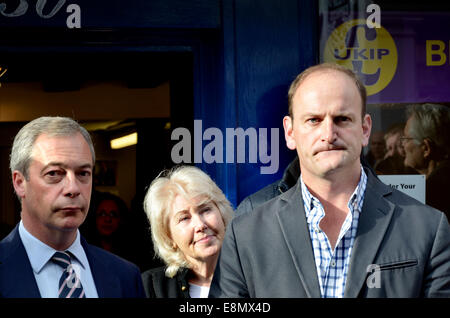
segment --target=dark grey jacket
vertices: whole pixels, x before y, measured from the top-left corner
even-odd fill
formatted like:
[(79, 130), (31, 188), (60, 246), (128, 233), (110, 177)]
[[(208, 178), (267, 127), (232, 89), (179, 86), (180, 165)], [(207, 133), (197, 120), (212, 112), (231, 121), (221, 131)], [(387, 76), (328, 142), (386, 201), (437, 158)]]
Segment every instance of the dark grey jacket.
[[(444, 214), (384, 184), (365, 168), (368, 178), (366, 191), (350, 262), (344, 297), (450, 297), (450, 226)], [(300, 182), (293, 188), (249, 212), (234, 218), (228, 226), (209, 294), (210, 297), (253, 297), (260, 298), (283, 297), (320, 297), (320, 290), (314, 256), (303, 206)]]
[[(235, 216), (251, 211), (264, 203), (285, 192), (291, 188), (296, 184), (301, 172), (298, 157), (296, 157), (287, 167), (284, 171), (282, 178), (266, 186), (260, 190), (252, 194), (247, 197), (240, 203), (235, 212)], [(361, 154), (361, 162), (362, 166), (374, 176), (376, 176), (376, 174), (372, 167), (369, 165)]]
[(240, 203), (235, 212), (235, 216), (251, 211), (255, 208), (277, 196), (285, 192), (295, 185), (300, 175), (300, 170), (298, 157), (296, 157), (288, 166), (284, 171), (282, 179), (276, 181), (266, 186), (257, 192), (252, 194), (247, 197)]

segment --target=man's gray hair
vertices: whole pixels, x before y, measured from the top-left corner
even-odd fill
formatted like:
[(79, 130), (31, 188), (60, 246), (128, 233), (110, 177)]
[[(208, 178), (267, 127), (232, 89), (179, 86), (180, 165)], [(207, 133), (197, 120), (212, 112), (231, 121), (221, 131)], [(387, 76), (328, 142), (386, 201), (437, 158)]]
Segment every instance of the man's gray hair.
[(28, 180), (28, 170), (32, 157), (32, 152), (35, 141), (40, 135), (44, 134), (52, 137), (65, 136), (72, 136), (80, 132), (90, 147), (92, 156), (93, 166), (95, 163), (95, 153), (93, 144), (89, 132), (72, 119), (67, 117), (51, 117), (47, 116), (35, 119), (24, 126), (15, 136), (10, 156), (10, 167), (11, 173), (17, 170), (23, 174)]
[(413, 106), (407, 110), (408, 118), (413, 117), (409, 131), (410, 136), (415, 139), (417, 143), (420, 143), (426, 139), (430, 140), (432, 145), (434, 154), (438, 156), (438, 159), (448, 159), (450, 152), (450, 108), (443, 105), (426, 103), (426, 104), (411, 105)]

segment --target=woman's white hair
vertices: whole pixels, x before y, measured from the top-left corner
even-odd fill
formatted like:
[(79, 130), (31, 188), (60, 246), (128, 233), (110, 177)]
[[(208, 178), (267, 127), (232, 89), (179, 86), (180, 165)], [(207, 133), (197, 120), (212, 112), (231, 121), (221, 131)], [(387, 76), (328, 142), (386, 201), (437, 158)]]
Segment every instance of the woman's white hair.
[(143, 205), (150, 223), (152, 239), (156, 255), (164, 261), (167, 266), (165, 274), (169, 277), (173, 277), (180, 268), (190, 268), (190, 266), (181, 250), (173, 248), (173, 241), (170, 234), (169, 221), (169, 217), (175, 197), (180, 195), (189, 200), (200, 195), (205, 198), (201, 204), (211, 201), (216, 204), (222, 216), (223, 221), (226, 227), (232, 217), (233, 211), (230, 203), (221, 190), (208, 175), (198, 168), (191, 166), (179, 166), (169, 170), (163, 171), (151, 184), (146, 194)]

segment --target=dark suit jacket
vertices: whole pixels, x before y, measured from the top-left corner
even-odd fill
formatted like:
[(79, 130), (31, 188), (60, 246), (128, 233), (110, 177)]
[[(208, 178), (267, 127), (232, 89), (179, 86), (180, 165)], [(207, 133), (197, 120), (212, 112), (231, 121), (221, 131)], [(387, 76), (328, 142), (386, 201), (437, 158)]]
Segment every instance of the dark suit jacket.
[[(357, 234), (352, 251), (344, 295), (346, 297), (450, 297), (450, 227), (446, 216), (441, 212), (420, 203), (414, 199), (384, 184), (369, 172), (363, 208), (360, 216)], [(313, 251), (303, 205), (300, 181), (293, 188), (250, 212), (234, 218), (228, 227), (210, 290), (210, 297), (321, 297)], [(379, 271), (373, 272), (371, 264), (377, 264)]]
[(450, 160), (446, 160), (439, 165), (426, 179), (426, 204), (431, 206), (446, 213), (447, 216), (450, 220), (450, 201), (448, 197), (449, 192), (450, 180)]
[(268, 185), (256, 192), (244, 198), (237, 208), (235, 212), (235, 216), (252, 211), (252, 210), (273, 198), (285, 192), (296, 184), (300, 174), (299, 160), (297, 156), (287, 167), (284, 171), (282, 178)]
[[(81, 242), (88, 260), (99, 297), (108, 298), (146, 297), (144, 291), (139, 269), (133, 264), (97, 247), (90, 245), (81, 236)], [(0, 297), (17, 298), (37, 298), (41, 297), (28, 256), (19, 235), (18, 226), (4, 239), (0, 243)]]
[(165, 271), (166, 267), (158, 267), (160, 268), (151, 269), (146, 271), (142, 274), (142, 278), (146, 295), (150, 298), (190, 298), (189, 291), (189, 285), (187, 281), (186, 276), (189, 270), (185, 268), (179, 270), (174, 277), (170, 278), (165, 275)]

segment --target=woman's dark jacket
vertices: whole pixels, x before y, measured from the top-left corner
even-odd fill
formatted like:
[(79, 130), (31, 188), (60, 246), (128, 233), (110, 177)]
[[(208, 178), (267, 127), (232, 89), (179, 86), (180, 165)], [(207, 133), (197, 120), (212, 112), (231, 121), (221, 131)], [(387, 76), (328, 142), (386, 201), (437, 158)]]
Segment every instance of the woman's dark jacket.
[(189, 270), (185, 268), (180, 269), (174, 277), (172, 278), (167, 277), (165, 274), (166, 267), (161, 267), (153, 269), (145, 271), (142, 275), (143, 282), (145, 291), (148, 298), (190, 298), (189, 293), (189, 285), (186, 278), (187, 274)]

